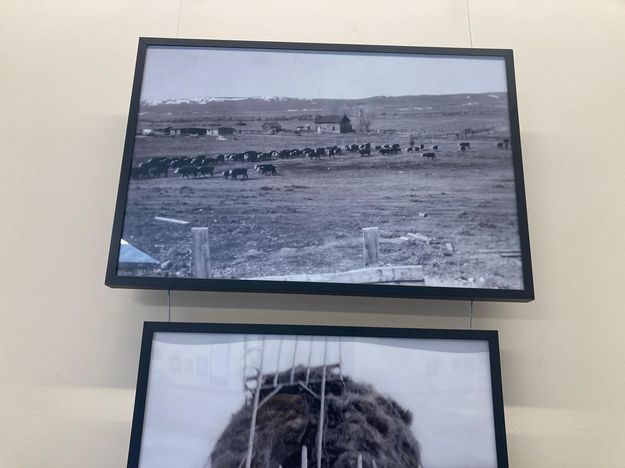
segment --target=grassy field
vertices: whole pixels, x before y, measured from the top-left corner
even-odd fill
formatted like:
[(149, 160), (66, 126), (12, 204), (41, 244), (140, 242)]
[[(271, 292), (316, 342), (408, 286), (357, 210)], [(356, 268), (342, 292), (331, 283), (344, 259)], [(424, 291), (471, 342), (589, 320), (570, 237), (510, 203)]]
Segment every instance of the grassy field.
[[(120, 274), (146, 274), (152, 276), (190, 277), (191, 226), (209, 226), (214, 278), (249, 278), (276, 275), (346, 271), (363, 267), (362, 228), (376, 226), (381, 230), (380, 257), (383, 265), (423, 265), (427, 285), (499, 288), (522, 288), (522, 272), (520, 258), (502, 257), (499, 252), (519, 251), (514, 182), (510, 151), (495, 149), (496, 136), (471, 139), (471, 149), (460, 153), (457, 138), (429, 138), (425, 144), (439, 144), (436, 160), (424, 160), (419, 153), (406, 153), (408, 133), (394, 135), (277, 135), (241, 134), (241, 140), (230, 139), (224, 152), (293, 148), (368, 141), (373, 145), (399, 142), (405, 150), (400, 155), (363, 158), (356, 154), (344, 153), (331, 160), (312, 161), (305, 159), (273, 161), (279, 176), (262, 176), (251, 170), (253, 164), (229, 163), (218, 166), (215, 171), (247, 166), (250, 174), (248, 181), (232, 181), (221, 177), (193, 180), (173, 176), (157, 179), (134, 180), (130, 183), (123, 238), (159, 260), (163, 267), (141, 272), (120, 270)], [(225, 143), (209, 137), (138, 137), (135, 157), (186, 155), (222, 152), (211, 145)], [(155, 220), (155, 215), (189, 221), (190, 225), (178, 225)], [(455, 252), (450, 255), (446, 243), (451, 243)]]

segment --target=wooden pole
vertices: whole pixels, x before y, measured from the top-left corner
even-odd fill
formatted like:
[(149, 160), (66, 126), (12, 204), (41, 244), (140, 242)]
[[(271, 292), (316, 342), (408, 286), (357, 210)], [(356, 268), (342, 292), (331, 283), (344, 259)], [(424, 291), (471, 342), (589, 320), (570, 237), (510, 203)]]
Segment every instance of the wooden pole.
[(191, 228), (193, 241), (192, 246), (192, 273), (195, 278), (211, 278), (211, 264), (208, 228), (206, 227)]
[(280, 336), (278, 351), (278, 354), (276, 367), (276, 371), (274, 375), (273, 385), (275, 386), (278, 384), (278, 380), (280, 365), (282, 346), (284, 337)]
[(363, 465), (362, 456), (359, 452), (357, 460), (357, 468), (363, 468)]
[(308, 355), (307, 369), (305, 381), (305, 385), (308, 386), (309, 382), (312, 356), (313, 345), (314, 341), (313, 342), (314, 337), (310, 337), (309, 357)]
[(259, 367), (259, 371), (257, 381), (257, 385), (255, 390), (254, 399), (248, 444), (248, 451), (246, 461), (246, 468), (251, 468), (253, 452), (256, 420), (259, 400), (261, 390), (262, 380), (262, 374), (264, 351), (265, 343), (265, 339), (263, 338), (261, 350), (261, 358)]
[(323, 368), (322, 381), (320, 395), (321, 400), (320, 407), (319, 424), (318, 428), (317, 447), (317, 468), (321, 468), (322, 464), (322, 455), (323, 433), (324, 418), (325, 408), (325, 396), (326, 374), (327, 345), (327, 338), (326, 336), (324, 350)]
[(242, 379), (243, 381), (243, 386), (245, 390), (246, 388), (246, 394), (245, 396), (246, 404), (249, 404), (249, 397), (247, 393), (247, 380), (248, 358), (248, 334), (244, 335), (244, 366)]
[(308, 463), (307, 446), (303, 445), (305, 446), (302, 446), (301, 455), (301, 468), (306, 468), (308, 467)]
[(378, 247), (379, 241), (379, 228), (377, 227), (362, 228), (363, 236), (364, 267), (379, 266), (379, 251)]
[(290, 384), (294, 384), (295, 365), (296, 357), (298, 346), (298, 335), (297, 337), (296, 335), (295, 340), (292, 363), (291, 367), (290, 380)]
[(340, 336), (338, 337), (339, 357), (339, 376), (341, 381), (343, 381), (342, 368), (342, 337)]

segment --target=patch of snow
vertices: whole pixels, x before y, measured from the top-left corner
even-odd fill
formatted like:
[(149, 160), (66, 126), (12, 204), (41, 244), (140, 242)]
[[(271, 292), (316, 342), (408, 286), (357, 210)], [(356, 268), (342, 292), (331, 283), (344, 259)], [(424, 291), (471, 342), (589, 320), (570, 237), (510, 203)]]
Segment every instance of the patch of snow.
[[(189, 104), (194, 103), (199, 104), (203, 104), (211, 102), (216, 102), (239, 101), (250, 99), (250, 100), (271, 101), (285, 101), (291, 98), (283, 96), (255, 96), (251, 97), (214, 97), (192, 98), (182, 98), (158, 100), (148, 100), (142, 101), (143, 104), (148, 105), (154, 105), (169, 104), (173, 105), (180, 104)], [(306, 100), (310, 101), (312, 99), (308, 98)]]

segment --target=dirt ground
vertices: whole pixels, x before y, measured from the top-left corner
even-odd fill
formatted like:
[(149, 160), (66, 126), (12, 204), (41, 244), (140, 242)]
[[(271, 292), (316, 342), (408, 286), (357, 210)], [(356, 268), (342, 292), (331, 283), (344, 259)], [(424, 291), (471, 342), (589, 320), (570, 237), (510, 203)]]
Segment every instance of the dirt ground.
[[(332, 160), (312, 161), (305, 159), (271, 161), (277, 168), (278, 176), (261, 175), (252, 170), (253, 164), (227, 163), (217, 166), (215, 177), (203, 179), (182, 179), (171, 172), (168, 178), (131, 180), (122, 238), (162, 262), (160, 267), (141, 271), (120, 269), (119, 274), (191, 277), (191, 227), (208, 227), (214, 278), (251, 278), (275, 275), (339, 272), (363, 267), (362, 228), (378, 226), (381, 234), (380, 257), (382, 265), (423, 265), (427, 286), (502, 288), (522, 289), (522, 270), (519, 250), (514, 181), (510, 150), (497, 150), (493, 137), (471, 138), (471, 148), (464, 152), (458, 150), (458, 139), (427, 141), (439, 145), (436, 160), (424, 160), (420, 153), (404, 152), (394, 157), (375, 154), (369, 158), (346, 152)], [(175, 147), (182, 139), (173, 139), (158, 151), (148, 145), (157, 145), (158, 139), (138, 137), (136, 155), (180, 155)], [(306, 147), (301, 137), (292, 136), (279, 147), (274, 138), (261, 136), (270, 149)], [(246, 181), (224, 179), (220, 172), (235, 167), (247, 167), (250, 178)], [(396, 141), (397, 137), (370, 137), (371, 146)], [(155, 220), (156, 216), (188, 221), (188, 226)], [(191, 143), (200, 149), (202, 142), (199, 137)], [(258, 142), (249, 148), (261, 150), (263, 144)], [(328, 136), (337, 143), (343, 136)]]

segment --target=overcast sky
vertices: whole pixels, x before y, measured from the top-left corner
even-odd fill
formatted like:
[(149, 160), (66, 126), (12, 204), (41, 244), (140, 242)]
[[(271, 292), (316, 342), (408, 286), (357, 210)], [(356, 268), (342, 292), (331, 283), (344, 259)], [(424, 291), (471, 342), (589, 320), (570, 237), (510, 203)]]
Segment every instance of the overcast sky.
[(142, 87), (141, 100), (158, 100), (184, 98), (225, 97), (282, 96), (297, 98), (318, 98), (355, 99), (383, 95), (398, 96), (405, 95), (507, 92), (504, 58), (493, 58), (423, 55), (425, 56), (324, 52), (279, 52), (267, 50), (216, 49), (171, 47), (148, 47)]

